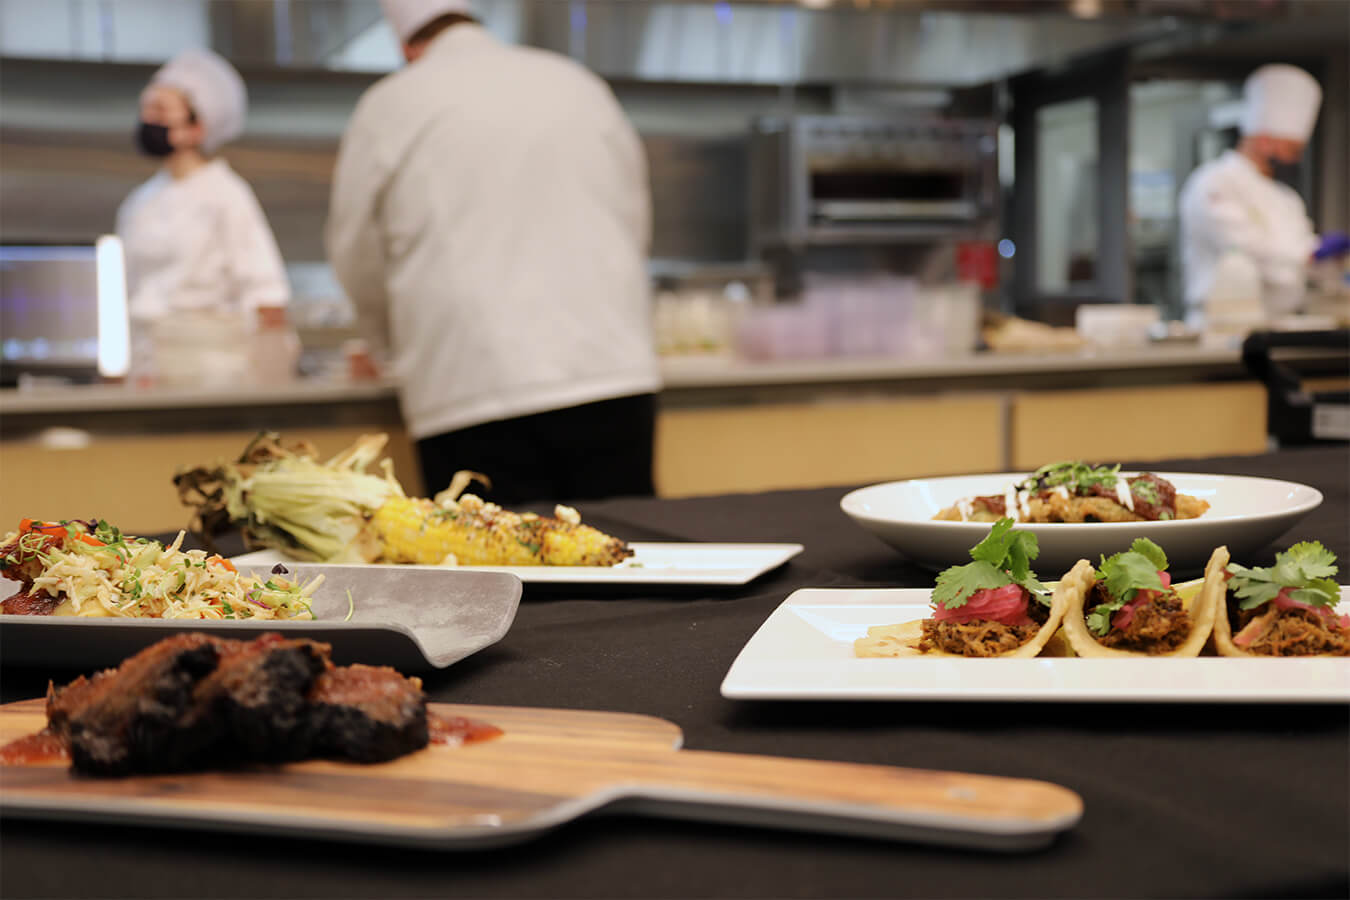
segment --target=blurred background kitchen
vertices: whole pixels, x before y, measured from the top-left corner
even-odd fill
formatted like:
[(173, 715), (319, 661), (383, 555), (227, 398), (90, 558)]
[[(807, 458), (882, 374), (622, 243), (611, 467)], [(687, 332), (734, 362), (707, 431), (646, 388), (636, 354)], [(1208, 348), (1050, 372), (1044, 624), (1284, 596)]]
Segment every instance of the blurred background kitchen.
[[(1272, 353), (1328, 402), (1294, 411), (1241, 357), (1242, 328), (1206, 333), (1184, 327), (1177, 198), (1188, 173), (1237, 143), (1243, 78), (1262, 63), (1294, 63), (1315, 76), (1324, 94), (1315, 132), (1292, 180), (1318, 233), (1350, 229), (1350, 3), (1336, 0), (808, 0), (798, 3), (477, 0), (484, 26), (501, 40), (565, 53), (606, 78), (641, 135), (648, 156), (654, 212), (652, 337), (664, 359), (656, 456), (657, 491), (666, 496), (859, 482), (917, 475), (1032, 467), (1056, 458), (1137, 459), (1264, 451), (1271, 440), (1331, 439), (1350, 430), (1332, 392), (1346, 389), (1350, 280), (1343, 255), (1311, 267), (1302, 318), (1273, 324), (1322, 336)], [(233, 453), (259, 427), (300, 432), (335, 450), (363, 430), (391, 431), (397, 468), (412, 493), (415, 470), (389, 382), (351, 380), (343, 347), (362, 335), (324, 257), (322, 236), (338, 140), (360, 93), (403, 61), (375, 0), (0, 0), (0, 453), (6, 480), (0, 519), (47, 514), (74, 482), (90, 509), (136, 508), (123, 527), (160, 531), (182, 520), (167, 476), (177, 467)], [(245, 134), (222, 154), (257, 193), (285, 260), (302, 347), (296, 369), (226, 386), (193, 385), (192, 372), (162, 373), (158, 383), (98, 384), (97, 238), (112, 231), (118, 203), (155, 168), (131, 143), (138, 96), (153, 71), (181, 48), (210, 46), (243, 72), (251, 101)], [(13, 311), (33, 277), (75, 312), (20, 320)]]

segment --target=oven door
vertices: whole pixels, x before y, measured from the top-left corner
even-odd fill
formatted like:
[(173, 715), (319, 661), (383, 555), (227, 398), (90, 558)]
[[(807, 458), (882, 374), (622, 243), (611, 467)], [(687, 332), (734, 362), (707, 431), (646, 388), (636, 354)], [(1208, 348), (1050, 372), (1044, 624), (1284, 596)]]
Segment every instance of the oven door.
[(975, 174), (970, 171), (909, 170), (897, 167), (854, 166), (845, 168), (813, 168), (808, 175), (810, 216), (814, 225), (879, 223), (883, 224), (944, 221), (970, 221), (978, 217), (977, 191), (972, 183)]

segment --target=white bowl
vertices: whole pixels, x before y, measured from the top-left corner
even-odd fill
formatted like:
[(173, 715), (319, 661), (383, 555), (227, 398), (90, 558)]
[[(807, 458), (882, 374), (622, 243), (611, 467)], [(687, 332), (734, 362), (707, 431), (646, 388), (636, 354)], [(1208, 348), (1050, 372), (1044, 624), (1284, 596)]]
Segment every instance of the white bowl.
[[(1271, 543), (1323, 502), (1323, 495), (1317, 489), (1297, 483), (1263, 478), (1158, 472), (1181, 492), (1209, 501), (1210, 509), (1198, 519), (1115, 523), (1086, 523), (1018, 524), (1019, 529), (1036, 533), (1041, 553), (1033, 567), (1044, 578), (1058, 578), (1082, 557), (1097, 563), (1100, 556), (1125, 550), (1136, 537), (1148, 537), (1164, 548), (1174, 573), (1200, 572), (1215, 547), (1226, 544), (1235, 562)], [(1003, 473), (900, 481), (859, 488), (841, 499), (841, 507), (853, 520), (920, 565), (937, 570), (969, 561), (968, 550), (982, 539), (990, 523), (934, 521), (932, 516), (967, 496), (1002, 495), (1007, 486), (1025, 479), (1029, 473)]]

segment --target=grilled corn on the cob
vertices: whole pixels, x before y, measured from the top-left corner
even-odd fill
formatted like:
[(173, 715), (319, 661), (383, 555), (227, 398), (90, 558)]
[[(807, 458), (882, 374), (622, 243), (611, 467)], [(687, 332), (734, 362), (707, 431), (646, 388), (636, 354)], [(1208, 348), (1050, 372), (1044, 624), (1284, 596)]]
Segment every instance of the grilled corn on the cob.
[(238, 462), (215, 468), (201, 467), (180, 473), (175, 479), (183, 502), (196, 510), (192, 530), (206, 537), (230, 523), (241, 526), (250, 546), (275, 547), (294, 557), (324, 561), (356, 561), (444, 565), (533, 565), (612, 566), (633, 554), (624, 542), (582, 524), (575, 510), (559, 506), (554, 517), (511, 513), (472, 494), (459, 495), (471, 480), (485, 480), (469, 472), (458, 473), (450, 487), (432, 500), (406, 497), (393, 475), (388, 459), (382, 462), (382, 475), (369, 474), (386, 441), (386, 435), (366, 435), (333, 459), (320, 463), (311, 447), (283, 447), (277, 435), (263, 435), (250, 444)]
[(509, 512), (474, 495), (465, 495), (457, 501), (449, 500), (439, 505), (429, 500), (400, 497), (389, 498), (373, 515), (370, 525), (382, 549), (383, 561), (395, 563), (519, 566), (527, 565), (612, 566), (633, 553), (622, 541), (580, 523), (574, 511), (560, 506), (553, 518)]

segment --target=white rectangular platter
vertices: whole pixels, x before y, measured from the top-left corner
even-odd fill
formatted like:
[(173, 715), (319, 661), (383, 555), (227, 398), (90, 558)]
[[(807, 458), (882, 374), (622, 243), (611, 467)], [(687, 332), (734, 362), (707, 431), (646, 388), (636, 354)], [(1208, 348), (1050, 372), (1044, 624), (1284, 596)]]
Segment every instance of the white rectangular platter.
[[(619, 565), (611, 567), (519, 566), (459, 566), (462, 571), (510, 573), (527, 584), (736, 585), (743, 585), (783, 564), (803, 551), (802, 544), (744, 543), (661, 543), (633, 542), (634, 556)], [(232, 558), (236, 565), (293, 564), (280, 551), (267, 549)], [(392, 566), (386, 568), (445, 570), (434, 566)]]
[[(869, 626), (913, 621), (930, 615), (927, 589), (805, 589), (796, 591), (775, 610), (743, 648), (722, 683), (722, 696), (735, 699), (1084, 702), (1217, 703), (1338, 703), (1350, 701), (1350, 658), (1270, 659), (1192, 658), (1083, 659), (1071, 658), (995, 659), (934, 658), (862, 659), (854, 657), (853, 643)], [(1350, 587), (1342, 587), (1341, 612), (1350, 611)]]

